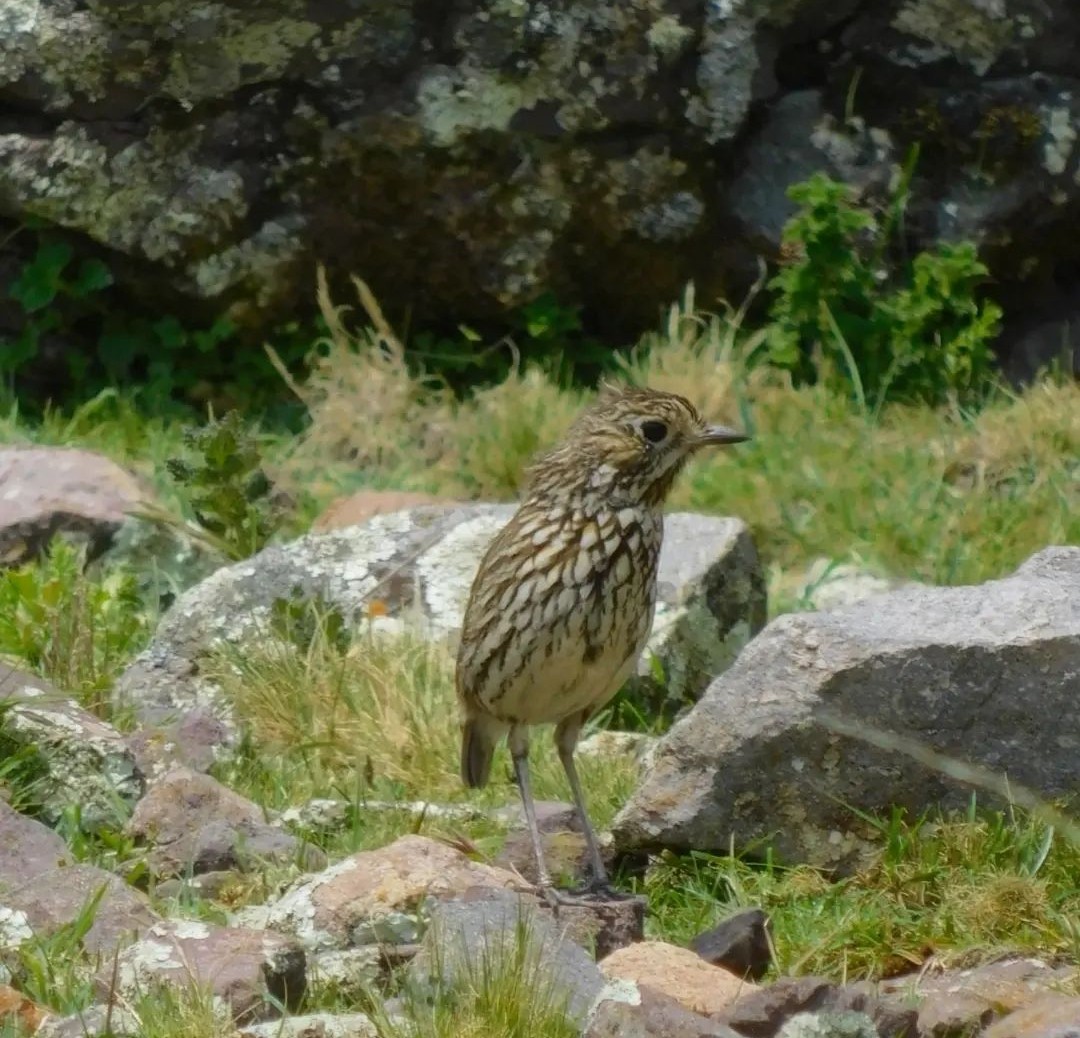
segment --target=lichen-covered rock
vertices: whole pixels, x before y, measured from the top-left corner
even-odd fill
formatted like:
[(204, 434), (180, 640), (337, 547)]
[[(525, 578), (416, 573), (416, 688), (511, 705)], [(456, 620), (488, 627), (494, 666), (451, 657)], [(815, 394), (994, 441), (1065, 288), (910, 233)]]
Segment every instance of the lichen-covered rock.
[(89, 908), (93, 907), (93, 922), (81, 942), (87, 950), (107, 957), (118, 947), (135, 939), (159, 919), (145, 895), (133, 889), (116, 876), (94, 866), (68, 863), (29, 875), (22, 870), (0, 875), (0, 950), (16, 948), (33, 937), (46, 938), (59, 929), (73, 923)]
[(121, 734), (38, 677), (0, 663), (0, 737), (13, 748), (30, 748), (37, 773), (32, 794), (41, 816), (50, 823), (58, 821), (67, 808), (78, 807), (82, 825), (90, 830), (121, 825), (127, 811), (144, 792), (145, 780)]
[(97, 980), (102, 993), (133, 1001), (160, 983), (184, 989), (196, 983), (227, 1004), (235, 1018), (247, 1020), (277, 1016), (279, 1004), (295, 1009), (305, 992), (305, 954), (297, 942), (275, 933), (238, 927), (220, 927), (194, 920), (177, 919), (155, 924), (142, 938), (119, 953), (115, 973), (111, 961), (100, 970)]
[(294, 1016), (239, 1028), (239, 1038), (378, 1038), (379, 1032), (368, 1016), (360, 1013), (318, 1013)]
[[(410, 629), (431, 637), (453, 639), (460, 628), (468, 591), (483, 551), (514, 510), (513, 505), (478, 505), (449, 509), (432, 506), (372, 517), (366, 524), (266, 548), (253, 558), (220, 570), (182, 596), (162, 620), (152, 642), (119, 679), (116, 693), (148, 728), (172, 724), (195, 711), (208, 710), (227, 725), (231, 715), (220, 689), (200, 673), (200, 658), (217, 645), (266, 635), (276, 600), (318, 599), (350, 620), (364, 619), (373, 630), (392, 633)], [(683, 514), (667, 516), (665, 541), (660, 560), (658, 598), (654, 629), (639, 675), (629, 683), (626, 693), (647, 708), (661, 713), (692, 701), (763, 623), (765, 608), (762, 571), (748, 530), (739, 520)], [(655, 657), (665, 678), (658, 682), (649, 657)], [(222, 732), (223, 745), (231, 738), (228, 730)]]
[(428, 899), (448, 896), (474, 886), (489, 886), (528, 891), (529, 886), (508, 871), (473, 862), (460, 851), (443, 842), (420, 836), (405, 836), (378, 850), (359, 852), (312, 876), (298, 881), (280, 897), (269, 904), (237, 913), (239, 919), (297, 937), (310, 953), (369, 944), (415, 943), (424, 929), (421, 917)]
[(614, 980), (607, 983), (601, 991), (588, 1018), (582, 1038), (745, 1038), (725, 1024), (688, 1010), (676, 1000), (647, 986), (640, 987), (629, 980)]
[(1043, 549), (1007, 578), (969, 587), (920, 588), (890, 592), (835, 611), (783, 616), (771, 623), (659, 744), (649, 772), (612, 827), (616, 845), (626, 849), (664, 847), (721, 851), (769, 839), (781, 859), (841, 868), (851, 867), (871, 846), (857, 812), (886, 812), (895, 804), (917, 816), (929, 807), (967, 804), (971, 790), (901, 754), (833, 731), (818, 720), (825, 711), (852, 725), (911, 734), (941, 755), (973, 761), (1053, 798), (1080, 785), (1080, 763), (1071, 733), (1080, 730), (1080, 548)]
[[(914, 187), (916, 203), (937, 211), (930, 227), (910, 226), (925, 239), (944, 232), (956, 210), (967, 211), (1018, 289), (1028, 259), (1053, 269), (1068, 252), (1075, 183), (1076, 110), (1068, 101), (1080, 23), (1072, 1), (902, 0), (744, 0), (581, 4), (488, 0), (466, 5), (379, 0), (363, 7), (278, 0), (271, 9), (257, 3), (100, 2), (81, 9), (16, 0), (1, 15), (0, 87), (17, 102), (0, 138), (0, 194), (13, 221), (38, 217), (112, 254), (119, 283), (142, 294), (227, 304), (244, 320), (263, 323), (309, 302), (312, 259), (369, 277), (389, 307), (443, 320), (481, 319), (551, 287), (570, 303), (585, 302), (616, 331), (641, 326), (690, 279), (720, 291), (769, 244), (753, 227), (766, 209), (775, 234), (776, 205), (743, 207), (754, 186), (743, 171), (763, 171), (771, 200), (809, 163), (889, 136), (891, 166), (914, 140), (926, 143)], [(769, 105), (823, 86), (822, 104), (832, 128), (797, 123), (773, 133), (775, 172), (752, 139)], [(835, 147), (805, 146), (823, 132), (835, 135)]]

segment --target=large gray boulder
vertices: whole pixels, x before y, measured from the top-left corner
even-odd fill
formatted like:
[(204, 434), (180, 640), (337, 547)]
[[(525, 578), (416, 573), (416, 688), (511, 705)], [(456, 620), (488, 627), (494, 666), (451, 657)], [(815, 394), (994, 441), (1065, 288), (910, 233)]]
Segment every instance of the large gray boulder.
[(826, 709), (853, 722), (913, 736), (941, 753), (977, 763), (1050, 797), (1077, 792), (1080, 776), (1080, 548), (1055, 547), (1039, 552), (1009, 577), (977, 586), (899, 590), (830, 612), (783, 616), (771, 623), (657, 747), (650, 770), (612, 828), (617, 847), (724, 850), (771, 842), (782, 860), (843, 868), (859, 860), (870, 834), (855, 812), (881, 812), (896, 804), (916, 814), (929, 807), (966, 804), (972, 791), (898, 754), (834, 733), (815, 718)]
[[(324, 534), (311, 534), (289, 544), (270, 547), (248, 560), (220, 570), (179, 598), (163, 619), (152, 642), (119, 679), (116, 692), (144, 725), (171, 728), (198, 711), (210, 712), (226, 723), (217, 736), (222, 745), (230, 742), (230, 712), (219, 688), (200, 671), (200, 661), (216, 646), (268, 635), (276, 601), (317, 599), (350, 620), (363, 620), (378, 632), (412, 631), (453, 642), (459, 629), (469, 588), (484, 549), (514, 511), (513, 505), (476, 505), (457, 508), (427, 507), (377, 516), (364, 525)], [(762, 625), (765, 613), (764, 579), (749, 532), (739, 520), (684, 514), (669, 515), (659, 574), (659, 596), (652, 641), (636, 683), (644, 704), (691, 703)], [(647, 661), (654, 653), (659, 667)]]
[[(313, 260), (369, 278), (391, 314), (410, 310), (422, 321), (478, 321), (529, 301), (546, 288), (623, 332), (649, 324), (692, 276), (703, 290), (731, 290), (733, 270), (756, 273), (753, 251), (770, 254), (788, 183), (819, 165), (881, 185), (916, 140), (924, 145), (913, 195), (927, 217), (906, 228), (921, 241), (958, 231), (988, 242), (995, 274), (1018, 285), (1017, 304), (1030, 306), (1038, 280), (1026, 268), (1066, 279), (1077, 203), (1075, 55), (1080, 29), (1075, 0), (654, 0), (648, 2), (373, 0), (353, 3), (235, 0), (185, 5), (152, 0), (89, 0), (85, 3), (10, 0), (0, 17), (0, 89), (12, 114), (0, 134), (0, 213), (15, 225), (35, 220), (106, 258), (125, 297), (155, 300), (157, 313), (232, 310), (243, 321), (270, 323), (311, 303)], [(14, 275), (35, 249), (34, 234), (7, 238), (0, 265)], [(0, 308), (0, 331), (17, 331), (22, 314), (13, 303)]]

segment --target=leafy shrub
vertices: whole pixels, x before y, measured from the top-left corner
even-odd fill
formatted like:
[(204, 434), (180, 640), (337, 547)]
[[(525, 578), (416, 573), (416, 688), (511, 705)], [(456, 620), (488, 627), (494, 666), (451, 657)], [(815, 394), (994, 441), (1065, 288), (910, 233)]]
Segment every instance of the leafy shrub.
[(796, 256), (770, 281), (775, 294), (766, 341), (768, 358), (773, 364), (790, 370), (798, 382), (824, 381), (837, 388), (854, 391), (859, 401), (876, 408), (887, 400), (939, 403), (953, 397), (970, 403), (994, 382), (991, 344), (1000, 327), (1002, 312), (996, 302), (978, 299), (978, 289), (988, 273), (971, 243), (942, 243), (909, 261), (891, 261), (894, 231), (904, 208), (906, 189), (902, 186), (885, 221), (855, 202), (848, 187), (818, 173), (808, 181), (790, 187), (789, 196), (801, 207), (783, 231), (784, 249)]
[[(25, 228), (37, 232), (37, 247), (7, 287), (7, 296), (18, 304), (23, 319), (18, 334), (0, 340), (0, 379), (10, 380), (26, 376), (43, 355), (47, 336), (58, 335), (71, 342), (62, 355), (69, 392), (83, 400), (112, 385), (140, 384), (143, 396), (157, 409), (170, 400), (195, 404), (224, 397), (262, 402), (281, 393), (280, 380), (261, 349), (239, 343), (237, 326), (223, 315), (204, 327), (195, 327), (173, 315), (149, 317), (126, 308), (113, 290), (114, 278), (108, 266), (98, 258), (77, 259), (70, 243), (56, 240), (36, 224)], [(305, 357), (319, 329), (293, 323), (275, 330), (271, 337), (285, 362), (293, 366)]]
[(282, 516), (271, 498), (272, 484), (263, 470), (261, 450), (257, 440), (239, 412), (231, 411), (222, 418), (212, 420), (202, 427), (185, 427), (182, 440), (191, 453), (190, 458), (169, 458), (166, 463), (167, 471), (177, 483), (191, 508), (196, 520), (218, 549), (232, 560), (243, 559), (262, 549), (279, 526)]

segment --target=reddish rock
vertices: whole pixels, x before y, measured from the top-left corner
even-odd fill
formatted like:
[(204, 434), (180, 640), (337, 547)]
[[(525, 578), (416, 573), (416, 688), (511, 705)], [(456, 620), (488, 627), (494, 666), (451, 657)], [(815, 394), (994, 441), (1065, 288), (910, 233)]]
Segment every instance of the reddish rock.
[[(118, 995), (132, 1001), (160, 982), (181, 987), (196, 983), (228, 1003), (235, 1019), (261, 1019), (277, 1014), (273, 1001), (295, 1009), (305, 992), (305, 954), (297, 942), (279, 934), (240, 927), (222, 927), (191, 920), (168, 920), (154, 926), (139, 940), (120, 953), (115, 977)], [(106, 963), (98, 974), (98, 986), (107, 997), (113, 980), (113, 963)]]
[(259, 915), (265, 926), (298, 936), (310, 951), (386, 941), (405, 944), (416, 939), (415, 913), (424, 899), (451, 897), (477, 885), (527, 891), (530, 885), (505, 870), (471, 861), (464, 853), (440, 841), (420, 836), (405, 836), (380, 849), (360, 852), (297, 884)]
[(6, 985), (0, 984), (0, 1025), (14, 1021), (28, 1034), (33, 1034), (50, 1015), (49, 1011), (26, 997), (20, 992)]
[(291, 834), (267, 823), (260, 807), (207, 775), (178, 766), (153, 784), (137, 805), (127, 827), (127, 833), (151, 847), (148, 862), (154, 876), (163, 877), (247, 868), (261, 860), (289, 861), (301, 858), (311, 867), (325, 866), (325, 856), (315, 848), (304, 844)]
[(86, 950), (107, 956), (118, 946), (136, 938), (159, 919), (144, 895), (130, 887), (115, 875), (90, 865), (72, 865), (50, 869), (36, 874), (23, 873), (16, 879), (9, 877), (0, 880), (0, 943), (17, 944), (33, 935), (44, 937), (75, 921), (94, 899), (100, 898), (94, 911), (93, 922), (83, 940)]
[(428, 505), (455, 507), (458, 502), (420, 492), (393, 490), (360, 490), (350, 495), (336, 499), (327, 508), (312, 524), (312, 531), (323, 532), (362, 524), (375, 515), (407, 510), (417, 506)]
[(63, 839), (41, 822), (21, 814), (4, 801), (0, 799), (0, 900), (5, 886), (25, 882), (26, 877), (36, 875), (70, 861), (70, 853)]
[(103, 551), (129, 512), (139, 509), (150, 496), (149, 490), (132, 474), (105, 457), (82, 449), (45, 446), (4, 446), (0, 453), (0, 565), (18, 565), (35, 557), (58, 532), (74, 533), (87, 538), (90, 558)]
[(1080, 998), (1046, 993), (1024, 1007), (1009, 1014), (983, 1032), (983, 1038), (1075, 1038), (1080, 1032)]
[(708, 1016), (722, 1013), (759, 989), (757, 985), (706, 962), (690, 950), (657, 941), (646, 941), (617, 950), (600, 962), (601, 969), (608, 979), (631, 981), (643, 990), (647, 988), (670, 997), (691, 1012)]
[(722, 1023), (690, 1011), (674, 999), (647, 987), (639, 988), (631, 982), (626, 981), (608, 985), (600, 995), (583, 1034), (583, 1038), (741, 1038), (737, 1033)]

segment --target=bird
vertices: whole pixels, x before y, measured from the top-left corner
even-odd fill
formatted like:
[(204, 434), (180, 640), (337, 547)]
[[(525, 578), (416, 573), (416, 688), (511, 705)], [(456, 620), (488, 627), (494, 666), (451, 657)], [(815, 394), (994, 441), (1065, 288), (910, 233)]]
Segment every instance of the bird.
[[(505, 736), (537, 866), (538, 887), (552, 906), (600, 897), (615, 898), (590, 820), (573, 755), (584, 724), (614, 696), (632, 672), (650, 633), (655, 607), (665, 500), (684, 465), (701, 448), (745, 442), (750, 437), (730, 427), (708, 424), (685, 396), (627, 384), (603, 383), (594, 401), (577, 416), (560, 443), (536, 457), (527, 469), (517, 510), (491, 541), (481, 559), (466, 602), (456, 660), (455, 683), (461, 721), (461, 777), (466, 787), (479, 788), (488, 783), (496, 746)], [(554, 739), (585, 839), (591, 879), (579, 893), (556, 892), (544, 859), (529, 778), (529, 730), (542, 724), (555, 724)]]

